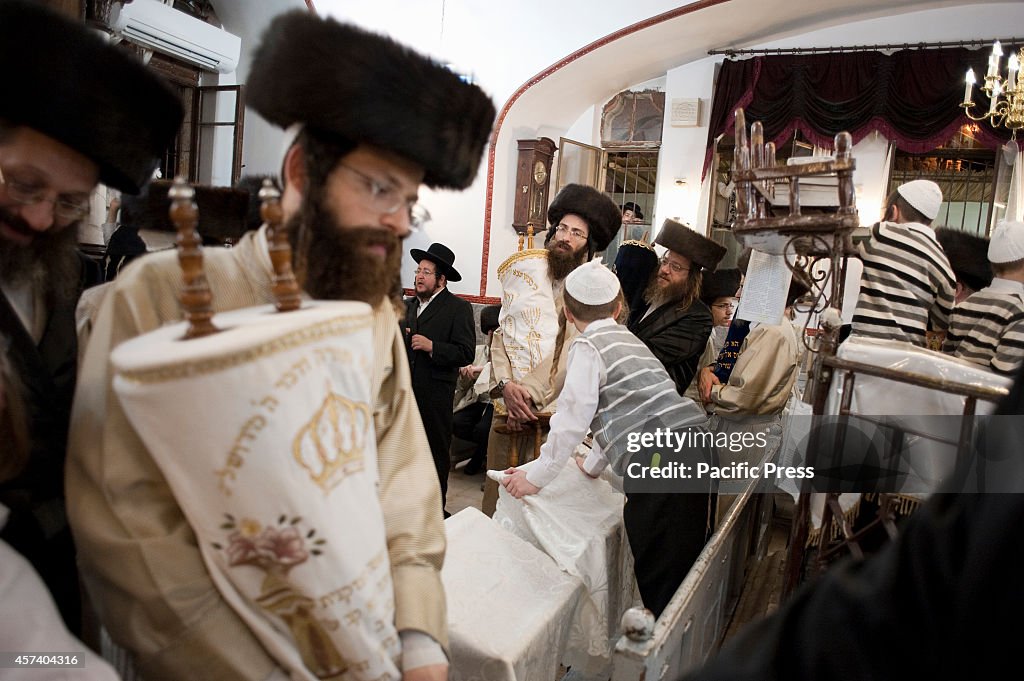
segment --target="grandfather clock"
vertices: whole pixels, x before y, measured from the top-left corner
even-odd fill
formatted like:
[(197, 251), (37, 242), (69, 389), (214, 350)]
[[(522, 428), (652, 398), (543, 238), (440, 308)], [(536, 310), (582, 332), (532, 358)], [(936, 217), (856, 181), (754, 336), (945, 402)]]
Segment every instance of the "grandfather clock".
[(533, 222), (535, 234), (541, 234), (547, 227), (547, 218), (548, 194), (550, 182), (550, 173), (553, 155), (556, 148), (555, 144), (550, 138), (543, 137), (518, 141), (518, 159), (515, 192), (513, 226), (519, 234), (527, 231), (527, 224)]

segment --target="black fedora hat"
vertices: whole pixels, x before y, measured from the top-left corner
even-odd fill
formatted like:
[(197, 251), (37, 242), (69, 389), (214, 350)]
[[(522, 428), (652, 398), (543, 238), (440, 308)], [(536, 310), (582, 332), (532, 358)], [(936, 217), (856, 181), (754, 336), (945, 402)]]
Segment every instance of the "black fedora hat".
[(430, 245), (426, 251), (419, 249), (411, 249), (410, 253), (413, 259), (418, 263), (425, 259), (429, 260), (437, 265), (441, 273), (444, 274), (448, 281), (455, 282), (461, 281), (461, 276), (453, 266), (455, 255), (449, 248), (438, 242), (435, 242)]
[(639, 205), (634, 202), (626, 202), (621, 206), (623, 213), (627, 210), (631, 210), (633, 213), (635, 218), (642, 220), (644, 219), (644, 215)]

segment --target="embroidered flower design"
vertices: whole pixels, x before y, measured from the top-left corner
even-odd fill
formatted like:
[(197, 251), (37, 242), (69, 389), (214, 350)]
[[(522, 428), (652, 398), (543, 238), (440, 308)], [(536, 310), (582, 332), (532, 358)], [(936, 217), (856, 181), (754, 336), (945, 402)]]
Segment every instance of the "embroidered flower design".
[(228, 561), (230, 566), (249, 564), (257, 562), (260, 556), (256, 546), (256, 542), (252, 539), (244, 536), (239, 532), (234, 532), (229, 537), (229, 544), (227, 548)]
[(239, 527), (242, 536), (249, 538), (256, 537), (260, 532), (263, 529), (261, 523), (251, 518), (243, 518)]
[(308, 559), (309, 554), (304, 547), (304, 539), (293, 525), (282, 529), (269, 527), (265, 529), (256, 541), (256, 550), (263, 556), (283, 566), (292, 566), (303, 562)]
[[(257, 520), (246, 517), (238, 521), (230, 514), (225, 514), (226, 521), (221, 525), (221, 529), (230, 531), (226, 546), (215, 541), (211, 544), (216, 550), (225, 552), (229, 566), (252, 565), (267, 571), (286, 574), (291, 568), (308, 560), (310, 556), (320, 555), (327, 540), (316, 537), (316, 529), (310, 529), (303, 535), (298, 526), (303, 521), (301, 517), (278, 516), (276, 525), (264, 525)], [(307, 542), (313, 547), (307, 549)]]

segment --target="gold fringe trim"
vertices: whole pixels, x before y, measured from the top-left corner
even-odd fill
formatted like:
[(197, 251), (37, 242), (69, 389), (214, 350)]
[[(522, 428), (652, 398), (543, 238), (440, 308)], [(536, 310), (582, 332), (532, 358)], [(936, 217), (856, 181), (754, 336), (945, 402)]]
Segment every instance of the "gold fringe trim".
[(120, 377), (128, 381), (141, 384), (159, 383), (218, 372), (328, 338), (348, 334), (372, 327), (372, 317), (366, 316), (361, 318), (345, 317), (332, 319), (307, 327), (302, 328), (243, 352), (228, 351), (224, 354), (195, 362), (184, 362), (168, 366), (119, 372)]
[(513, 265), (523, 260), (535, 258), (541, 256), (546, 257), (547, 253), (547, 249), (539, 249), (535, 248), (516, 252), (502, 263), (498, 266), (497, 275), (499, 278)]
[(620, 248), (627, 245), (638, 246), (646, 249), (652, 252), (655, 252), (653, 245), (641, 240), (633, 239), (623, 241), (620, 245)]

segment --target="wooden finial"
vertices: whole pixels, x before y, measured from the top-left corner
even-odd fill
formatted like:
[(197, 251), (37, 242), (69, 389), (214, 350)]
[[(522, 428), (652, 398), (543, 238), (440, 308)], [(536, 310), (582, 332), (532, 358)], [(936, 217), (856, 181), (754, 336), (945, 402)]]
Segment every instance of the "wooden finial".
[(534, 249), (534, 230), (533, 223), (529, 222), (527, 226), (527, 249)]
[(218, 331), (211, 321), (213, 315), (212, 304), (212, 296), (203, 269), (203, 259), (200, 238), (196, 230), (198, 219), (198, 211), (194, 198), (194, 189), (181, 177), (177, 177), (168, 195), (172, 202), (169, 212), (170, 218), (177, 231), (177, 245), (179, 262), (181, 266), (184, 286), (181, 295), (180, 301), (189, 325), (185, 335), (186, 339), (196, 338), (212, 334)]
[(273, 180), (265, 179), (258, 195), (261, 201), (260, 216), (267, 225), (268, 248), (274, 271), (273, 283), (272, 287), (276, 308), (280, 313), (298, 309), (301, 304), (300, 291), (292, 267), (292, 253), (288, 238), (288, 230), (284, 223), (283, 212), (280, 203), (280, 192), (274, 185)]

